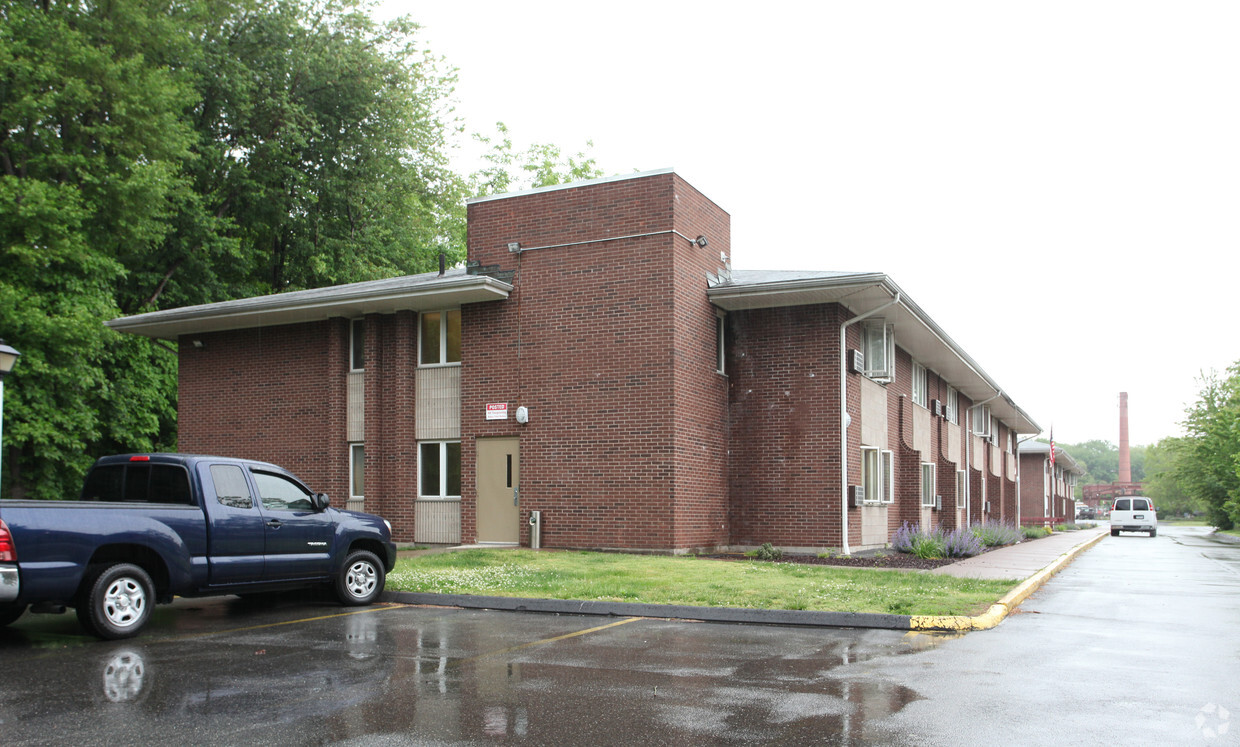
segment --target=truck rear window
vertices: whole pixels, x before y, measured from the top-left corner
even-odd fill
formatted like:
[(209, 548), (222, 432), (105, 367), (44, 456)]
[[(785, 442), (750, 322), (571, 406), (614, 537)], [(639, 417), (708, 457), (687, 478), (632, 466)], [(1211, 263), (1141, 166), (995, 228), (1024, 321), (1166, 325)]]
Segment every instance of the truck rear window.
[(94, 467), (87, 477), (79, 500), (88, 501), (162, 503), (192, 505), (193, 502), (186, 470), (180, 466), (155, 464), (119, 464)]

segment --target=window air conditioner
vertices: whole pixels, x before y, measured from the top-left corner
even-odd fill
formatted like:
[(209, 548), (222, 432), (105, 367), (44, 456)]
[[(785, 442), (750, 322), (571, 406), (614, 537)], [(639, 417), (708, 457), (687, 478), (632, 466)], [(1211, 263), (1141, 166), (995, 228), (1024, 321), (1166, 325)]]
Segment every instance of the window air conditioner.
[(939, 399), (935, 399), (931, 401), (931, 409), (935, 417), (943, 417), (943, 408), (942, 403)]
[(937, 510), (942, 510), (942, 495), (935, 495), (935, 501), (934, 508)]
[(860, 350), (854, 349), (850, 351), (849, 362), (849, 369), (851, 373), (865, 374), (865, 358), (864, 353)]
[(861, 507), (865, 501), (865, 493), (864, 486), (860, 485), (849, 486), (852, 500), (852, 505), (855, 507)]

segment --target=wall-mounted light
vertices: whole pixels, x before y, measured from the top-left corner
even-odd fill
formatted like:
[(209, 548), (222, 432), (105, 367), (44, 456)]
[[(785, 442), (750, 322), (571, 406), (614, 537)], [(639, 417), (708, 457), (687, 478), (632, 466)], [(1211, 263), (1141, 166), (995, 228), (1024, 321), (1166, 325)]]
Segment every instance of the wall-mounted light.
[(517, 423), (522, 424), (526, 424), (528, 421), (528, 409), (524, 406), (520, 406), (516, 408), (515, 418)]
[(521, 251), (521, 246), (519, 242), (508, 242), (507, 246), (510, 253), (516, 253)]
[(192, 342), (193, 347), (197, 349), (202, 349), (206, 347), (203, 341), (199, 339), (193, 339)]
[(701, 248), (705, 248), (708, 244), (707, 238), (703, 235), (699, 235), (694, 242), (696, 244)]

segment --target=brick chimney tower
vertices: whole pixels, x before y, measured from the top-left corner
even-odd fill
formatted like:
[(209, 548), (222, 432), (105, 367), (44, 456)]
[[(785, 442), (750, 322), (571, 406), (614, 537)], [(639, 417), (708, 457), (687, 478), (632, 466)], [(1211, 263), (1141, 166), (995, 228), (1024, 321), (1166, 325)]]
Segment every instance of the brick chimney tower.
[(1120, 422), (1118, 479), (1119, 483), (1131, 483), (1130, 451), (1128, 429), (1128, 396), (1126, 392), (1120, 392)]

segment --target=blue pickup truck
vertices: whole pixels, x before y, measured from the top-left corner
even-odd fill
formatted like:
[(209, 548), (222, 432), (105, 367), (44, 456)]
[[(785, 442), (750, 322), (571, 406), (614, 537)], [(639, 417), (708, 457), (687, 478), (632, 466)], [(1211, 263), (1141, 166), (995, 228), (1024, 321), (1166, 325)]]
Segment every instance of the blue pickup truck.
[(253, 593), (329, 584), (343, 605), (367, 605), (379, 596), (397, 555), (389, 523), (378, 516), (332, 509), (326, 495), (313, 492), (289, 472), (275, 465), (251, 460), (179, 454), (134, 454), (104, 457), (91, 466), (78, 501), (0, 500), (0, 626), (11, 624), (26, 611), (60, 613), (73, 606), (81, 625), (104, 640), (135, 636), (150, 618), (154, 604), (182, 597)]

